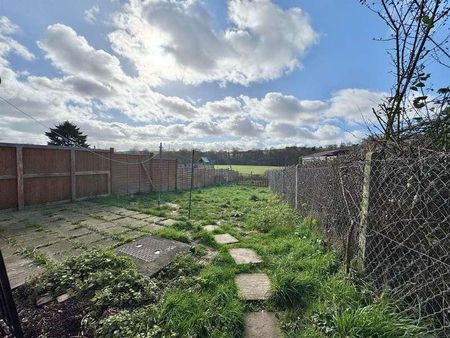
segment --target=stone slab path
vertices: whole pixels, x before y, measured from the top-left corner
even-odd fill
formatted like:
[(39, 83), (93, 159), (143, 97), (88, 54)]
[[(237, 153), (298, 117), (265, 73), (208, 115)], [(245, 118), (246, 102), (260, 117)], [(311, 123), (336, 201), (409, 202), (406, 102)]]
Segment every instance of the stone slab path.
[(229, 252), (236, 264), (240, 265), (247, 264), (257, 264), (262, 262), (261, 258), (255, 251), (251, 249), (241, 248), (233, 248), (235, 249), (230, 249)]
[(235, 280), (238, 290), (240, 297), (245, 300), (265, 300), (269, 298), (271, 294), (270, 292), (271, 288), (271, 284), (268, 276), (264, 273), (251, 273), (249, 274), (240, 274), (236, 276)]
[(282, 335), (278, 325), (278, 320), (274, 313), (264, 311), (259, 312), (253, 312), (245, 314), (245, 338), (278, 338), (282, 337)]
[(231, 244), (239, 242), (239, 240), (227, 233), (226, 234), (222, 234), (216, 235), (214, 237), (215, 241), (219, 244)]

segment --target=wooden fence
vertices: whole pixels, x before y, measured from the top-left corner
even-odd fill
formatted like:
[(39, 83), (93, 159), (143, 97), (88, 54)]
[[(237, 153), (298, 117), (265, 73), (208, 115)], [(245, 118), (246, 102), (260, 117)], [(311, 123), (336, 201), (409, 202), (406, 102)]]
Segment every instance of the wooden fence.
[[(0, 209), (21, 209), (27, 206), (57, 202), (64, 202), (75, 201), (96, 196), (103, 196), (113, 194), (130, 194), (155, 191), (172, 191), (189, 189), (191, 172), (190, 167), (178, 167), (177, 160), (160, 159), (151, 159), (150, 155), (130, 153), (119, 153), (112, 150), (102, 150), (49, 146), (0, 143)], [(237, 173), (228, 169), (194, 168), (194, 188), (209, 186), (236, 181), (238, 177)]]

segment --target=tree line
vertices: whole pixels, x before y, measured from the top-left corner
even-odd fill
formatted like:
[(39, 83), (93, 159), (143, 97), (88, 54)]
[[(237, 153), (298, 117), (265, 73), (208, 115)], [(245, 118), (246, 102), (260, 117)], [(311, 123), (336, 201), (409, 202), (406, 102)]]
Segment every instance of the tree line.
[[(296, 164), (299, 157), (310, 155), (314, 153), (344, 147), (344, 145), (331, 145), (326, 147), (305, 147), (291, 146), (279, 149), (269, 148), (271, 149), (262, 149), (244, 150), (234, 149), (230, 151), (222, 150), (196, 151), (195, 154), (195, 162), (202, 157), (206, 157), (214, 164), (227, 164), (236, 165), (240, 164), (255, 165), (286, 166)], [(182, 149), (183, 150), (169, 151), (163, 151), (163, 158), (178, 159), (179, 163), (186, 164), (191, 163), (192, 154), (192, 150)]]

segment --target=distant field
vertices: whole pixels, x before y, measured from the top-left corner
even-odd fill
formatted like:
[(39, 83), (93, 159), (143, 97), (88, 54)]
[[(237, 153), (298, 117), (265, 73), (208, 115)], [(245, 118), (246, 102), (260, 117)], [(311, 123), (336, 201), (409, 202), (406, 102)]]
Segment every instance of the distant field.
[(251, 174), (249, 173), (258, 174), (264, 174), (267, 170), (282, 169), (285, 167), (275, 166), (268, 166), (248, 165), (215, 165), (213, 166), (217, 169), (226, 169), (231, 167), (232, 169), (244, 174)]

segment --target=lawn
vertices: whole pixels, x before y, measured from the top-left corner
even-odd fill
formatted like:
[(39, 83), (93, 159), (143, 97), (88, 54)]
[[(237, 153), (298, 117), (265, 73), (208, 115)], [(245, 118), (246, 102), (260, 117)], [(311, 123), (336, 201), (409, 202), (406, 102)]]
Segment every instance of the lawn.
[[(243, 337), (244, 313), (265, 309), (278, 314), (285, 337), (321, 338), (331, 337), (423, 337), (423, 330), (416, 322), (397, 315), (387, 297), (376, 297), (366, 290), (353, 284), (341, 271), (338, 255), (328, 249), (316, 228), (314, 219), (302, 219), (284, 202), (264, 188), (227, 186), (193, 191), (192, 218), (187, 220), (188, 192), (162, 194), (162, 207), (157, 206), (157, 195), (149, 194), (126, 197), (112, 197), (96, 200), (103, 205), (116, 206), (151, 214), (174, 217), (180, 222), (157, 231), (158, 235), (193, 244), (192, 252), (181, 257), (152, 278), (139, 275), (133, 263), (125, 257), (119, 257), (110, 251), (93, 251), (62, 264), (48, 267), (50, 271), (19, 292), (19, 296), (32, 302), (37, 294), (61, 292), (70, 290), (78, 295), (56, 310), (66, 313), (70, 323), (62, 322), (56, 326), (70, 325), (67, 335), (81, 333), (86, 337)], [(262, 272), (268, 275), (272, 284), (272, 295), (269, 300), (246, 302), (239, 298), (234, 280), (238, 273)], [(251, 248), (261, 256), (263, 263), (258, 265), (236, 265), (227, 250), (234, 247)], [(206, 232), (202, 227), (208, 223), (220, 226), (214, 233), (230, 233), (240, 242), (227, 246), (215, 244), (212, 233)], [(178, 213), (174, 214), (173, 205), (179, 205)]]
[(285, 167), (279, 166), (273, 166), (251, 165), (231, 165), (225, 164), (223, 165), (214, 165), (214, 168), (219, 169), (226, 169), (230, 168), (239, 172), (243, 174), (254, 174), (261, 175), (265, 173), (266, 171), (271, 170), (283, 169)]

